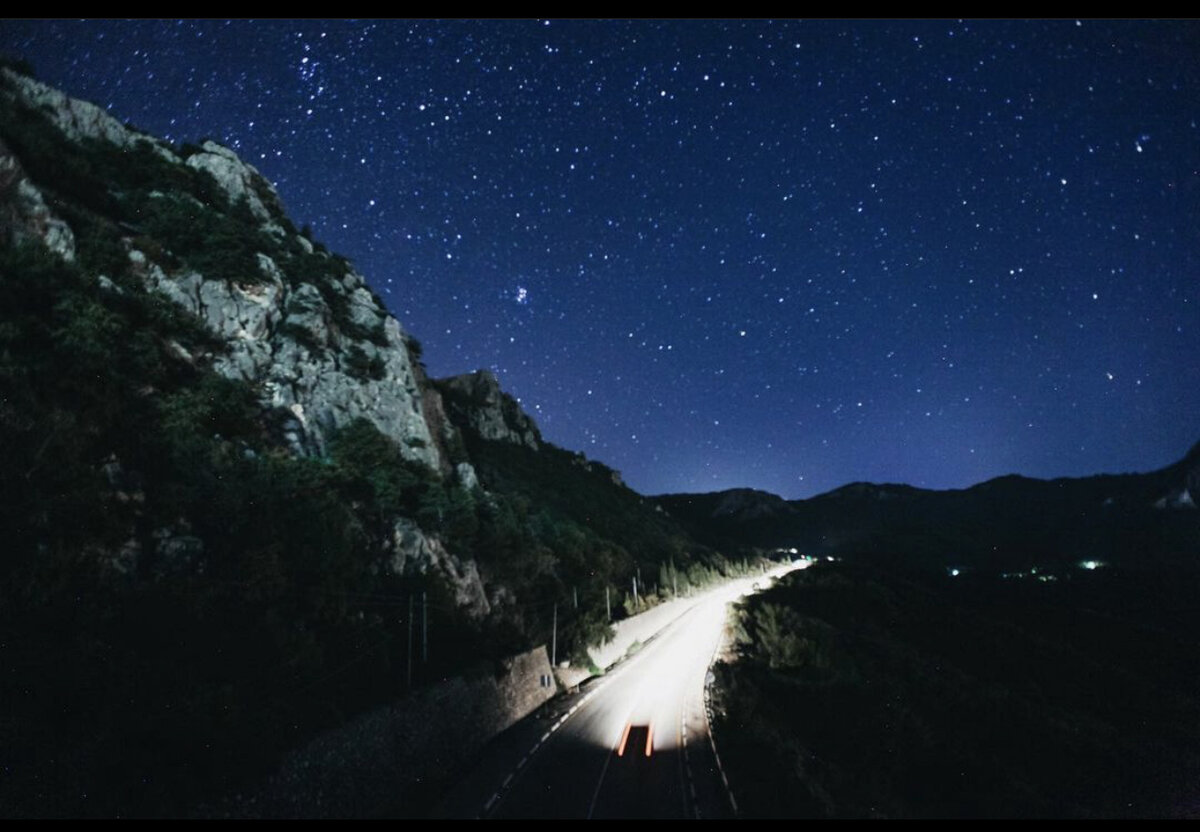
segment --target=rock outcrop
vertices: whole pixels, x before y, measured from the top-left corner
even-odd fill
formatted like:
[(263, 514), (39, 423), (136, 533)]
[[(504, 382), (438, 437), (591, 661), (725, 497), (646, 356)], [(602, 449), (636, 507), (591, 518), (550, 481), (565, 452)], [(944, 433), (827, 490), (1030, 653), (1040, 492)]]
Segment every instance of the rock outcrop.
[[(288, 221), (277, 192), (258, 170), (215, 141), (177, 148), (119, 122), (103, 110), (10, 69), (0, 67), (0, 102), (25, 151), (0, 141), (0, 245), (39, 241), (67, 261), (80, 259), (76, 224), (83, 222), (94, 240), (103, 237), (109, 259), (95, 277), (104, 289), (126, 292), (113, 277), (136, 280), (191, 313), (215, 336), (216, 350), (197, 356), (178, 345), (179, 355), (257, 390), (263, 408), (277, 413), (281, 437), (294, 455), (321, 456), (335, 431), (363, 418), (396, 443), (404, 456), (471, 490), (480, 487), (475, 470), (465, 455), (457, 424), (468, 424), (490, 438), (505, 438), (537, 448), (541, 439), (536, 427), (488, 372), (449, 381), (445, 387), (456, 409), (456, 420), (445, 414), (442, 392), (425, 375), (419, 348), (347, 260), (329, 253)], [(385, 567), (400, 575), (435, 574), (444, 580), (468, 615), (480, 619), (491, 607), (475, 562), (458, 558), (408, 518), (397, 518), (385, 546)], [(182, 530), (162, 529), (151, 545), (129, 545), (112, 557), (117, 572), (180, 573), (203, 569), (204, 542)], [(83, 177), (57, 175), (56, 169), (68, 155)], [(134, 186), (107, 177), (132, 170)], [(189, 224), (202, 231), (199, 246), (190, 235)], [(37, 170), (22, 158), (35, 158)]]
[(274, 224), (277, 218), (279, 202), (277, 195), (265, 178), (252, 166), (243, 162), (233, 151), (211, 140), (205, 140), (200, 151), (187, 157), (186, 164), (193, 169), (205, 171), (213, 177), (233, 202), (245, 200), (251, 213), (258, 221), (273, 225), (273, 230), (283, 231), (282, 227)]
[(540, 447), (543, 440), (534, 420), (523, 411), (515, 399), (503, 391), (494, 375), (489, 370), (479, 370), (473, 373), (437, 380), (436, 385), (442, 394), (449, 414), (457, 423), (465, 425), (485, 439), (522, 444), (534, 450)]
[(39, 190), (28, 177), (20, 162), (4, 142), (0, 139), (0, 244), (16, 245), (28, 240), (40, 240), (52, 251), (68, 261), (75, 261), (75, 239), (70, 226), (51, 212)]
[(123, 124), (94, 103), (73, 98), (55, 88), (6, 67), (1, 67), (0, 78), (4, 81), (2, 95), (18, 97), (23, 104), (46, 114), (66, 138), (76, 143), (91, 139), (105, 141), (124, 148), (143, 141), (150, 141), (161, 155), (179, 160), (166, 146), (143, 133)]
[(473, 618), (480, 619), (488, 614), (490, 606), (476, 563), (472, 560), (462, 560), (449, 553), (438, 538), (427, 535), (411, 520), (401, 518), (394, 521), (392, 538), (388, 547), (388, 567), (393, 573), (406, 576), (431, 574), (441, 577), (453, 591), (456, 604)]
[[(47, 119), (67, 141), (79, 144), (81, 153), (93, 152), (96, 146), (143, 151), (148, 147), (159, 164), (178, 167), (181, 182), (192, 171), (203, 172), (255, 228), (239, 231), (255, 234), (257, 266), (215, 274), (182, 263), (158, 241), (114, 223), (136, 275), (203, 321), (227, 346), (213, 361), (218, 373), (255, 385), (265, 406), (285, 409), (292, 414), (287, 433), (295, 453), (320, 454), (331, 432), (363, 417), (399, 444), (405, 456), (446, 474), (453, 467), (441, 452), (446, 438), (432, 435), (423, 398), (423, 375), (409, 351), (409, 337), (346, 260), (319, 251), (283, 217), (279, 196), (262, 175), (227, 148), (208, 140), (183, 159), (167, 144), (124, 125), (93, 104), (77, 100), (8, 68), (0, 68), (0, 92), (10, 107), (35, 119)], [(7, 146), (0, 144), (0, 236), (10, 243), (36, 238), (66, 259), (75, 259), (75, 242), (70, 225), (52, 211), (51, 204)], [(218, 213), (188, 193), (165, 193), (152, 192), (149, 210), (181, 204), (213, 223)]]
[[(146, 282), (204, 320), (228, 345), (227, 353), (217, 358), (214, 367), (224, 375), (252, 383), (260, 388), (265, 405), (287, 409), (292, 415), (287, 435), (297, 453), (321, 453), (329, 433), (362, 417), (372, 422), (380, 431), (398, 442), (405, 455), (439, 471), (446, 467), (423, 413), (423, 394), (401, 325), (378, 305), (359, 274), (351, 271), (328, 289), (349, 311), (351, 324), (359, 331), (371, 332), (372, 341), (350, 337), (337, 325), (328, 301), (313, 283), (292, 284), (270, 256), (259, 254), (260, 277), (242, 284), (210, 280), (195, 272), (168, 273), (135, 249), (130, 255), (144, 271)], [(373, 369), (366, 377), (356, 367), (363, 362)]]

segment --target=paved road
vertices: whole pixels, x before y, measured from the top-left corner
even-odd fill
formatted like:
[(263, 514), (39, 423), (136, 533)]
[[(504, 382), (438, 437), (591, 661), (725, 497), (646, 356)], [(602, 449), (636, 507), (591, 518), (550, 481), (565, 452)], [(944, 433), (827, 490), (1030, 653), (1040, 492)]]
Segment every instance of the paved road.
[(763, 578), (736, 581), (703, 597), (624, 664), (589, 689), (563, 703), (565, 711), (548, 720), (529, 722), (502, 740), (475, 774), (465, 780), (443, 814), (509, 818), (712, 818), (733, 816), (733, 809), (710, 741), (704, 701), (705, 676), (724, 629), (727, 605)]

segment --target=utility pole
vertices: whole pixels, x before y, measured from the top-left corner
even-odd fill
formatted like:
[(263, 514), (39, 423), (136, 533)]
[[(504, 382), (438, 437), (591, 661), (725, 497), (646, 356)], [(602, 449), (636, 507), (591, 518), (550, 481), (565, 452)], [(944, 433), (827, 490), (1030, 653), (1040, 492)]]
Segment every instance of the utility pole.
[(638, 580), (636, 574), (633, 578), (633, 587), (634, 605), (635, 613), (638, 605)]
[(427, 663), (428, 659), (428, 638), (427, 593), (423, 589), (422, 594), (422, 663)]
[(573, 608), (578, 609), (577, 587), (573, 587)]
[(677, 584), (677, 575), (673, 558), (672, 555), (670, 562), (672, 582), (673, 598), (678, 597)]
[(407, 684), (408, 688), (412, 688), (412, 666), (413, 644), (414, 601), (413, 595), (410, 591), (409, 597), (408, 612), (407, 639)]
[(556, 658), (557, 626), (557, 603), (555, 602), (553, 609), (552, 642), (551, 663), (553, 667), (557, 665)]
[(606, 614), (607, 620), (611, 621), (610, 591), (609, 587), (606, 584), (605, 590), (606, 610)]

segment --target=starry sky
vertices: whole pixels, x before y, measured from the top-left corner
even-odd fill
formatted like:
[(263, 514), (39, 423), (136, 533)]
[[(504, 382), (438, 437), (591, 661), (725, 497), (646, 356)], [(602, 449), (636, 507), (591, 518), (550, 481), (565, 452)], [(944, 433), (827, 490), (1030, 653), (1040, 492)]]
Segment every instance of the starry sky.
[(229, 145), (276, 184), (293, 219), (353, 261), (421, 343), (435, 377), (491, 367), (554, 442), (620, 469), (644, 494), (747, 486), (803, 498), (858, 479), (957, 488), (1010, 472), (1042, 477), (1154, 469), (1180, 458), (1200, 434), (1200, 23), (1054, 22), (310, 21), (0, 22), (0, 53), (29, 60), (40, 78), (176, 143), (210, 137)]

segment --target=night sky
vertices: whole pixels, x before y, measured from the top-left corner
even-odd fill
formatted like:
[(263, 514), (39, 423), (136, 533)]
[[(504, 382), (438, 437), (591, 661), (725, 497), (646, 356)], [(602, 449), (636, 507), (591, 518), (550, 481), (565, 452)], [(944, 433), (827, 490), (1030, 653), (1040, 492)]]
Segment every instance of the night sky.
[(405, 326), (423, 342), (428, 370), (437, 377), (491, 367), (554, 442), (620, 468), (630, 485), (646, 493), (750, 486), (800, 498), (858, 479), (957, 488), (1010, 471), (1040, 477), (1153, 469), (1180, 458), (1200, 436), (1200, 29), (1198, 23), (777, 22), (0, 22), (0, 52), (29, 59), (40, 78), (177, 143), (209, 136), (230, 146), (275, 182), (293, 219), (355, 262)]

